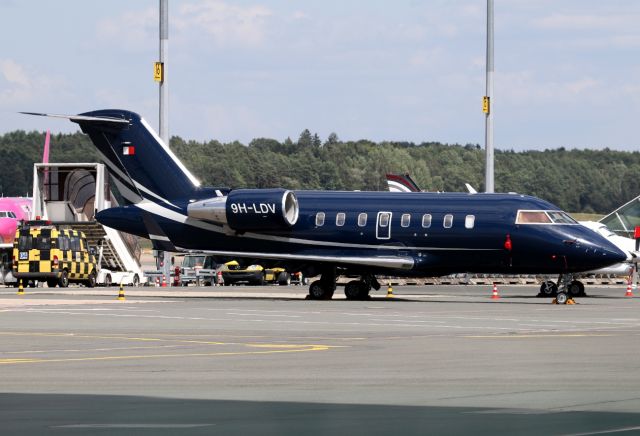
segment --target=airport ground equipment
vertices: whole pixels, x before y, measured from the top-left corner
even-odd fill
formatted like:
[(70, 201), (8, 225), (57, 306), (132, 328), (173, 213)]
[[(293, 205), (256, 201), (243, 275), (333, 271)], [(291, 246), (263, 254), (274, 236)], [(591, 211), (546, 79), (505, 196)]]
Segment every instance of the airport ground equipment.
[(33, 204), (32, 208), (34, 216), (45, 217), (61, 228), (79, 229), (85, 234), (89, 246), (93, 246), (98, 250), (99, 260), (96, 272), (96, 284), (109, 286), (115, 283), (137, 286), (146, 281), (140, 265), (140, 257), (141, 251), (136, 237), (103, 225), (95, 220), (95, 214), (118, 204), (117, 198), (112, 191), (109, 174), (105, 170), (104, 164), (96, 163), (35, 163), (34, 168), (33, 193)]
[(224, 264), (226, 268), (222, 268), (222, 275), (224, 286), (240, 283), (245, 283), (251, 285), (278, 284), (282, 286), (286, 286), (291, 284), (291, 276), (284, 268), (280, 267), (265, 268), (261, 265), (257, 264), (253, 264), (243, 268), (237, 261), (231, 261)]
[(34, 281), (46, 281), (49, 287), (67, 287), (71, 281), (82, 283), (89, 287), (94, 287), (96, 283), (97, 267), (95, 252), (88, 244), (85, 234), (81, 231), (56, 225), (49, 220), (34, 220), (24, 222), (17, 228), (13, 251), (13, 275), (22, 282), (23, 280)]
[(180, 269), (180, 277), (179, 281), (181, 286), (187, 286), (190, 284), (209, 286), (217, 285), (217, 265), (213, 256), (204, 254), (192, 253), (194, 254), (186, 254), (183, 259)]

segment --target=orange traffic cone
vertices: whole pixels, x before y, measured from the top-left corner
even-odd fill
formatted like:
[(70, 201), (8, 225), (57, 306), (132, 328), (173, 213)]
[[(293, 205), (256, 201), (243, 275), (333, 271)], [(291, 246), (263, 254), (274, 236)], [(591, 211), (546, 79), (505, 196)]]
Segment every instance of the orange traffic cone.
[(493, 286), (492, 292), (491, 299), (499, 299), (498, 291), (496, 283), (494, 283)]
[(159, 277), (156, 277), (155, 283), (155, 287), (160, 287), (160, 282)]
[(626, 290), (625, 297), (633, 297), (632, 288), (631, 282), (629, 280)]
[(219, 271), (217, 273), (217, 283), (218, 285), (222, 285), (223, 284), (223, 280), (222, 273), (223, 272)]
[(163, 273), (162, 280), (162, 285), (160, 286), (164, 287), (167, 287), (166, 277)]

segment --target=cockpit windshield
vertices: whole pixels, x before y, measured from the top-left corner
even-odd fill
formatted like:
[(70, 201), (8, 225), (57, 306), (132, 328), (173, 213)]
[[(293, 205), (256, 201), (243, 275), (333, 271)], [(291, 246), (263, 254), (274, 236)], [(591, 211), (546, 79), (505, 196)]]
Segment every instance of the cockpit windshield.
[(566, 213), (562, 211), (527, 210), (519, 210), (516, 219), (516, 224), (577, 224), (579, 223)]

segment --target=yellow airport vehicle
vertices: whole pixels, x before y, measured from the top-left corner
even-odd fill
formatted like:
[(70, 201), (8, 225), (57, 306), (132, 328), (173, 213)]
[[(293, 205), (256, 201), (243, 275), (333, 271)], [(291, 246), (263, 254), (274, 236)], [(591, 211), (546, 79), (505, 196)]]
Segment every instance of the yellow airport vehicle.
[(83, 232), (66, 228), (60, 228), (49, 221), (37, 220), (26, 222), (18, 227), (13, 247), (13, 275), (19, 280), (27, 281), (31, 280), (46, 281), (49, 287), (67, 287), (70, 282), (81, 282), (90, 287), (94, 287), (96, 283), (96, 260), (94, 254), (90, 252), (86, 238)]
[(284, 286), (291, 284), (291, 275), (283, 268), (276, 267), (266, 269), (260, 265), (250, 265), (243, 269), (240, 264), (236, 261), (225, 262), (226, 269), (222, 271), (223, 282), (225, 286), (238, 283), (245, 283), (253, 285), (276, 284)]

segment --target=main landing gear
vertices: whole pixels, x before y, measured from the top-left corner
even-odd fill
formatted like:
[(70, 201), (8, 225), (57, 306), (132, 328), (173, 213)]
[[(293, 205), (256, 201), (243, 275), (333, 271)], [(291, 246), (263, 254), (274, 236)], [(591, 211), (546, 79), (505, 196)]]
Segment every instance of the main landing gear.
[[(322, 273), (320, 279), (311, 283), (309, 290), (309, 294), (307, 298), (313, 300), (328, 300), (332, 298), (336, 288), (336, 281), (337, 277), (335, 267)], [(347, 300), (366, 300), (370, 298), (369, 293), (372, 289), (376, 290), (380, 289), (380, 285), (373, 275), (362, 276), (360, 280), (353, 280), (347, 283), (344, 290)]]
[(561, 304), (575, 304), (573, 297), (585, 295), (584, 290), (584, 285), (580, 282), (576, 280), (571, 280), (574, 278), (569, 274), (561, 274), (558, 279), (558, 285), (551, 281), (545, 281), (541, 286), (539, 296), (551, 297), (555, 297), (554, 303)]

